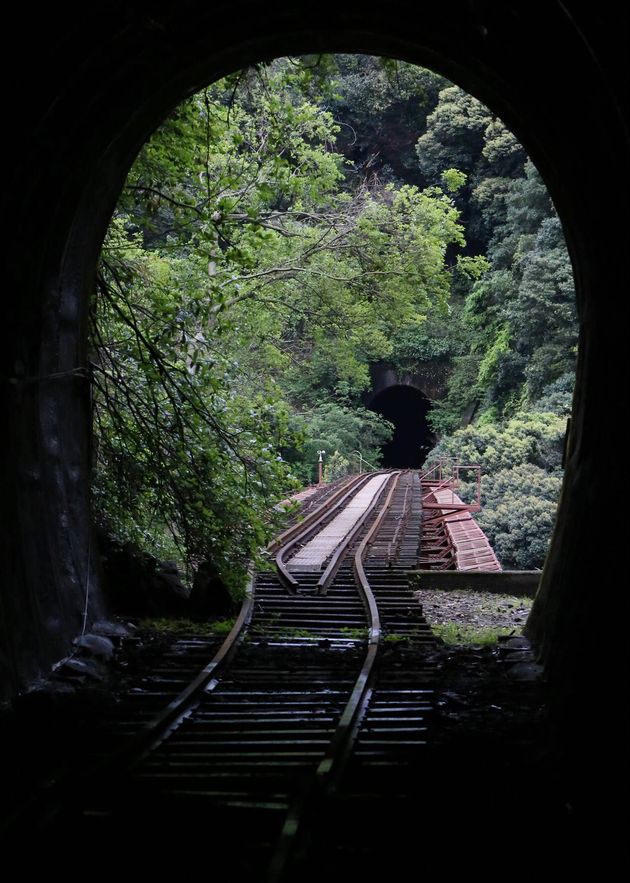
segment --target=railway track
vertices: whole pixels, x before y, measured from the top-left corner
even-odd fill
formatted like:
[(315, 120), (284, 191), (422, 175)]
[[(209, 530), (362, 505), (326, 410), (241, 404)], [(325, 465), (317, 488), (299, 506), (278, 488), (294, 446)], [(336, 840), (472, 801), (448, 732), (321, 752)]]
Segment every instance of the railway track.
[(120, 746), (116, 770), (105, 756), (100, 774), (84, 777), (80, 800), (58, 817), (56, 825), (80, 824), (84, 842), (116, 842), (120, 850), (134, 846), (137, 817), (159, 837), (210, 836), (217, 842), (238, 844), (231, 866), (236, 878), (288, 880), (300, 869), (302, 879), (314, 876), (325, 855), (353, 856), (356, 844), (331, 823), (350, 806), (383, 806), (382, 801), (404, 800), (409, 779), (419, 774), (432, 707), (431, 669), (425, 660), (434, 640), (404, 573), (417, 562), (422, 514), (418, 472), (380, 472), (351, 479), (270, 545), (275, 567), (254, 575), (238, 621), (222, 646), (204, 667), (212, 642), (185, 636), (155, 673), (155, 689), (146, 691), (134, 706), (133, 698), (108, 720), (102, 735)]

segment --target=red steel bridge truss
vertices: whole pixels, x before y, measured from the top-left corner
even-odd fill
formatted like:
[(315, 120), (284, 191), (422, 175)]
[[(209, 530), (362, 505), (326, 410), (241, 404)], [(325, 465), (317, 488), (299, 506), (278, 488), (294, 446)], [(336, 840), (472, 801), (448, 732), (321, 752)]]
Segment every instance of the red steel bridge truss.
[[(456, 461), (440, 460), (433, 464), (421, 474), (423, 517), (422, 542), (419, 564), (422, 569), (433, 570), (452, 570), (501, 571), (501, 566), (483, 531), (475, 521), (471, 513), (480, 511), (481, 466), (474, 464), (461, 464)], [(456, 492), (465, 480), (467, 494), (474, 486), (474, 502), (464, 502)]]

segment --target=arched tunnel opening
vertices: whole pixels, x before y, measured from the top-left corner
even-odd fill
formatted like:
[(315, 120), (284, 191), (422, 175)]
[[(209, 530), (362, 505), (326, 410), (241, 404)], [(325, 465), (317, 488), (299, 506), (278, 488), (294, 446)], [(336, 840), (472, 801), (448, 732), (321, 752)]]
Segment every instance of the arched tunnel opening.
[[(584, 175), (584, 167), (617, 167), (627, 160), (627, 140), (623, 108), (624, 29), (614, 19), (576, 4), (554, 4), (526, 15), (517, 3), (498, 6), (467, 4), (455, 18), (451, 7), (429, 7), (411, 15), (403, 3), (381, 9), (349, 1), (314, 19), (312, 10), (271, 2), (181, 9), (147, 16), (134, 7), (124, 11), (96, 4), (79, 20), (70, 8), (31, 22), (28, 8), (19, 11), (15, 34), (29, 33), (29, 63), (18, 83), (8, 66), (7, 115), (19, 122), (20, 138), (9, 143), (12, 170), (4, 194), (12, 221), (7, 234), (7, 290), (18, 292), (5, 316), (3, 408), (7, 429), (3, 435), (5, 576), (2, 587), (2, 673), (8, 696), (21, 689), (67, 651), (79, 628), (103, 615), (89, 520), (89, 394), (86, 381), (86, 300), (102, 238), (126, 173), (139, 148), (169, 110), (203, 83), (264, 57), (331, 49), (377, 53), (431, 65), (465, 87), (503, 116), (530, 151), (555, 199), (574, 261), (582, 325), (574, 410), (565, 448), (566, 474), (555, 533), (528, 628), (545, 668), (552, 708), (555, 757), (567, 757), (582, 779), (605, 783), (601, 762), (622, 756), (610, 747), (624, 744), (618, 702), (600, 702), (601, 714), (584, 717), (584, 691), (595, 696), (621, 666), (610, 659), (624, 644), (609, 640), (605, 653), (584, 653), (593, 635), (593, 582), (614, 586), (618, 555), (603, 556), (593, 537), (592, 501), (606, 495), (609, 436), (599, 428), (613, 425), (619, 410), (617, 389), (605, 380), (623, 368), (622, 322), (609, 320), (623, 287), (621, 263), (610, 260), (610, 243), (601, 220), (618, 208), (618, 191), (601, 187), (598, 175)], [(73, 52), (58, 53), (72, 35)], [(531, 64), (531, 45), (539, 47), (537, 64)]]
[(428, 424), (428, 416), (431, 406), (430, 400), (417, 388), (405, 385), (396, 385), (379, 392), (372, 400), (369, 407), (394, 425), (393, 437), (382, 448), (382, 466), (389, 468), (417, 468), (422, 466), (430, 449), (434, 446), (436, 439)]

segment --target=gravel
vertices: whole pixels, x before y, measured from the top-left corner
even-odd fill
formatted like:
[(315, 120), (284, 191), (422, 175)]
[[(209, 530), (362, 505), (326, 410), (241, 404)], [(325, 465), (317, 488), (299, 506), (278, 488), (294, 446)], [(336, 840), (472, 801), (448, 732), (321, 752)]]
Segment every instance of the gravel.
[(431, 626), (438, 626), (436, 632), (446, 639), (456, 638), (459, 631), (460, 640), (451, 640), (452, 643), (475, 643), (476, 632), (487, 641), (491, 633), (520, 635), (532, 605), (532, 598), (464, 590), (419, 590), (416, 594), (423, 608), (425, 617)]

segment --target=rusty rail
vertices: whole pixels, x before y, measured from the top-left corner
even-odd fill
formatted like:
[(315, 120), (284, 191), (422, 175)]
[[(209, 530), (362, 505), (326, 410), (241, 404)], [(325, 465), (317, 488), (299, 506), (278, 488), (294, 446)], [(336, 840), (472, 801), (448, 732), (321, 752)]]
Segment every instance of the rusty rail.
[[(364, 526), (367, 520), (377, 505), (385, 489), (384, 487), (374, 498), (353, 527), (348, 533), (335, 551), (328, 565), (319, 580), (317, 586), (319, 594), (325, 594), (333, 581), (348, 548), (354, 539)], [(391, 475), (397, 479), (393, 482), (393, 487), (395, 487), (401, 472), (395, 472)], [(385, 507), (389, 509), (389, 502)], [(391, 480), (385, 486), (391, 482)]]
[(361, 474), (356, 480), (352, 482), (349, 488), (347, 484), (329, 500), (324, 503), (302, 523), (287, 531), (289, 538), (278, 550), (275, 559), (275, 565), (281, 580), (286, 588), (293, 593), (297, 591), (299, 583), (289, 571), (284, 561), (285, 556), (298, 544), (305, 542), (321, 528), (323, 522), (340, 509), (355, 492), (373, 477), (373, 473)]
[(400, 518), (393, 535), (392, 539), (388, 545), (387, 554), (387, 560), (389, 565), (397, 553), (411, 508), (410, 486), (406, 486)]
[[(268, 878), (269, 883), (275, 883), (287, 879), (285, 875), (305, 817), (319, 799), (334, 791), (352, 748), (359, 724), (370, 698), (372, 677), (381, 637), (381, 624), (377, 603), (364, 570), (363, 561), (369, 545), (380, 527), (390, 507), (401, 472), (393, 473), (386, 499), (377, 517), (354, 554), (354, 568), (355, 580), (367, 611), (369, 626), (369, 634), (367, 651), (363, 664), (327, 749), (317, 768), (311, 787), (294, 802), (287, 815), (277, 849), (272, 861)], [(362, 527), (386, 489), (378, 495), (352, 532), (353, 536)], [(345, 552), (349, 543), (344, 543)]]
[(249, 574), (243, 602), (241, 608), (232, 628), (210, 662), (205, 666), (188, 686), (142, 729), (124, 750), (128, 765), (135, 765), (162, 739), (166, 732), (178, 724), (201, 694), (210, 692), (218, 685), (220, 672), (231, 660), (243, 635), (252, 617), (254, 602), (254, 572), (252, 567)]
[(365, 474), (359, 474), (348, 478), (337, 491), (329, 497), (329, 498), (300, 521), (288, 528), (273, 539), (267, 546), (267, 550), (270, 554), (274, 554), (281, 547), (287, 544), (295, 535), (299, 534), (315, 520), (322, 510), (328, 507), (361, 481), (365, 479)]
[[(121, 752), (91, 767), (92, 783), (76, 775), (70, 783), (80, 796), (71, 800), (90, 818), (116, 818), (124, 827), (130, 809), (119, 796), (127, 775), (133, 783), (134, 801), (140, 794), (151, 810), (154, 795), (203, 795), (213, 807), (225, 806), (280, 809), (287, 816), (269, 880), (289, 880), (296, 859), (309, 836), (309, 825), (331, 808), (327, 798), (335, 790), (351, 756), (361, 757), (363, 740), (372, 738), (370, 719), (372, 705), (399, 703), (392, 690), (407, 694), (407, 687), (383, 686), (376, 669), (382, 627), (400, 630), (400, 616), (414, 641), (418, 636), (418, 622), (407, 623), (409, 601), (397, 584), (384, 583), (382, 571), (371, 577), (369, 550), (381, 556), (383, 525), (389, 541), (402, 499), (404, 511), (408, 497), (400, 471), (385, 478), (340, 549), (333, 568), (346, 556), (342, 572), (329, 574), (337, 579), (325, 600), (314, 595), (318, 573), (301, 575), (302, 590), (296, 598), (288, 597), (276, 573), (257, 574), (255, 605), (253, 579), (231, 632), (206, 665), (203, 656), (190, 666), (180, 663), (188, 649), (178, 654), (173, 674), (157, 669), (157, 687), (149, 698), (152, 721), (146, 725), (145, 703), (133, 711), (139, 724)], [(372, 476), (368, 474), (348, 481), (303, 524), (297, 525), (283, 536), (284, 547), (312, 532)], [(316, 684), (311, 684), (309, 664), (286, 658), (288, 647), (316, 646)], [(399, 734), (396, 716), (387, 735), (394, 751), (406, 752), (408, 743)], [(286, 726), (294, 707), (303, 709), (307, 727)], [(69, 801), (71, 788), (56, 788), (52, 798)], [(131, 720), (126, 713), (115, 725), (124, 734)], [(252, 620), (247, 647), (241, 650), (240, 639)], [(266, 784), (267, 760), (273, 758), (272, 784)], [(267, 667), (263, 661), (275, 646), (281, 648)], [(249, 776), (260, 776), (251, 794)], [(298, 782), (310, 783), (298, 796)], [(152, 706), (156, 696), (162, 700), (159, 707)], [(419, 718), (417, 739), (421, 737), (422, 724)], [(345, 674), (338, 685), (340, 665)], [(177, 676), (184, 670), (189, 682)], [(379, 614), (381, 597), (387, 601)], [(264, 705), (271, 702), (272, 715)]]
[[(233, 626), (212, 659), (184, 689), (129, 740), (125, 745), (112, 755), (94, 765), (89, 772), (90, 776), (102, 782), (132, 769), (187, 715), (197, 699), (204, 693), (213, 690), (220, 681), (219, 675), (224, 666), (230, 662), (252, 617), (254, 605), (254, 569), (250, 568), (243, 603)], [(45, 796), (49, 818), (59, 810), (55, 802), (63, 803), (69, 793), (82, 792), (86, 779), (86, 770), (63, 771), (58, 777), (47, 780)], [(33, 812), (41, 800), (41, 795), (36, 791), (14, 812), (11, 824)]]

